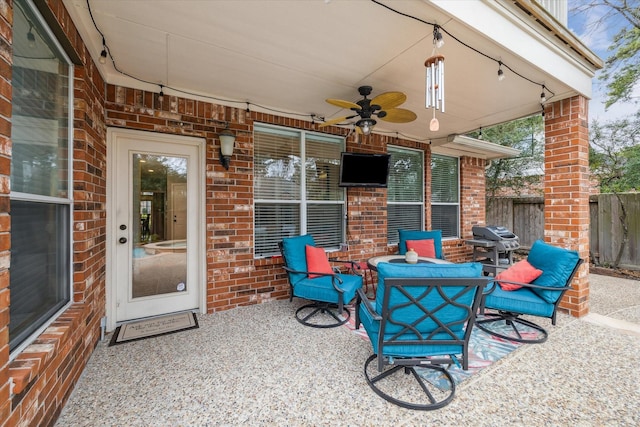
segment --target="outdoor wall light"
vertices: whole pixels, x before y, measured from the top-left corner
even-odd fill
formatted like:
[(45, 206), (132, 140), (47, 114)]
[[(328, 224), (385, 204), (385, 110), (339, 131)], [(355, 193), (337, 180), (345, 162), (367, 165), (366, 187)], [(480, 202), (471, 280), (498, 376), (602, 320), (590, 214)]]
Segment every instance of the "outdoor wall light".
[(229, 129), (225, 129), (218, 135), (220, 142), (220, 163), (228, 170), (229, 168), (230, 158), (233, 154), (234, 148), (234, 144), (236, 137), (234, 133)]

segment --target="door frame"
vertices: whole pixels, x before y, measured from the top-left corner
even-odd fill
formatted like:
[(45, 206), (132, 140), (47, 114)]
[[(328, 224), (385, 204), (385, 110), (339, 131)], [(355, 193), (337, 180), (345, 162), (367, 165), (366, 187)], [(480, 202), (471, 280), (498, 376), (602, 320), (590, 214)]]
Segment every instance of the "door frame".
[(113, 265), (117, 242), (117, 226), (114, 213), (115, 205), (114, 199), (115, 193), (115, 178), (117, 174), (115, 158), (115, 141), (120, 137), (141, 139), (152, 142), (154, 141), (179, 145), (183, 144), (196, 146), (198, 151), (198, 164), (199, 170), (198, 183), (199, 193), (197, 197), (198, 202), (197, 215), (197, 226), (199, 230), (196, 244), (198, 249), (197, 261), (198, 283), (200, 287), (198, 300), (199, 312), (203, 314), (206, 313), (206, 297), (207, 287), (206, 264), (206, 174), (206, 139), (202, 137), (196, 137), (108, 127), (107, 132), (107, 158), (106, 201), (106, 249), (105, 276), (106, 331), (112, 331), (118, 326), (116, 320), (116, 287), (114, 283), (114, 272)]

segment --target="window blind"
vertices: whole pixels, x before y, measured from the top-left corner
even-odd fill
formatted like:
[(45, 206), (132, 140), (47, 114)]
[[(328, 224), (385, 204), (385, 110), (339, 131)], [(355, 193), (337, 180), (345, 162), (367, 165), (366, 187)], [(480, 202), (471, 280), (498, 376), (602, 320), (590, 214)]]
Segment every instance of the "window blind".
[(342, 138), (289, 129), (256, 125), (254, 139), (254, 192), (255, 198), (254, 253), (257, 258), (279, 254), (278, 244), (283, 238), (304, 234), (312, 234), (318, 246), (330, 249), (338, 247), (340, 243), (345, 241), (344, 220), (344, 191), (337, 186), (338, 180), (340, 157), (344, 142)]
[(422, 151), (405, 149), (389, 146), (388, 151), (391, 156), (387, 195), (388, 199), (387, 222), (387, 238), (390, 245), (398, 242), (398, 229), (405, 229), (422, 230), (424, 222), (424, 156)]
[(459, 162), (457, 158), (437, 155), (433, 155), (431, 165), (431, 229), (441, 229), (444, 237), (459, 237)]

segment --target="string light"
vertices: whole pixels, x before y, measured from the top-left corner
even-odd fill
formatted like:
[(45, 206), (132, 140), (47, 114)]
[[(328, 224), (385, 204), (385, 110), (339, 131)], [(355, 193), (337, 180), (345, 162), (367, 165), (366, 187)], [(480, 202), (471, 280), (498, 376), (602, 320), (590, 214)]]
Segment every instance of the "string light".
[(103, 48), (100, 55), (99, 61), (101, 64), (105, 64), (107, 59), (107, 54), (106, 45), (104, 37), (103, 36), (102, 41)]
[(36, 44), (36, 41), (34, 33), (32, 32), (33, 26), (31, 22), (29, 22), (29, 26), (30, 26), (29, 30), (27, 34), (28, 46), (31, 48), (35, 48)]
[(439, 30), (440, 27), (438, 25), (434, 25), (433, 35), (434, 37), (434, 43), (435, 45), (438, 49), (443, 47), (444, 45), (444, 40), (442, 34)]
[[(396, 10), (376, 0), (369, 0), (374, 3), (387, 9), (393, 12), (429, 25), (433, 25), (434, 29), (434, 44), (435, 48), (440, 48), (445, 45), (441, 30), (458, 42), (464, 46), (485, 57), (499, 63), (498, 78), (501, 81), (505, 78), (502, 66), (521, 78), (535, 84), (540, 84), (514, 70), (506, 64), (501, 61), (490, 56), (462, 41), (438, 25)], [(270, 108), (265, 106), (247, 101), (241, 101), (211, 96), (171, 87), (169, 88), (179, 93), (191, 96), (197, 96), (216, 101), (239, 104), (246, 104), (246, 113), (250, 112), (250, 105), (269, 111), (303, 117), (311, 117), (313, 122), (314, 115), (304, 114)], [(104, 35), (98, 26), (93, 16), (90, 0), (86, 0), (88, 11), (93, 25), (96, 30), (102, 37), (103, 48), (100, 55), (99, 62), (105, 65), (108, 54), (107, 47)], [(128, 73), (118, 68), (114, 59), (112, 58), (113, 66), (116, 72), (137, 81), (153, 85), (157, 83), (146, 80)], [(554, 92), (542, 84), (541, 102), (546, 102), (547, 99), (545, 93), (547, 90), (552, 96), (556, 96)], [(435, 115), (435, 108), (434, 115), (429, 127), (436, 126), (439, 128), (439, 123)], [(159, 99), (162, 100), (163, 95), (162, 85), (160, 85)], [(444, 96), (442, 102), (442, 112), (444, 112)], [(440, 55), (442, 58), (442, 65), (444, 65), (444, 56)], [(444, 94), (444, 84), (441, 89), (443, 96)], [(544, 117), (544, 106), (541, 104), (543, 108), (542, 114)], [(427, 139), (417, 139), (421, 141), (427, 141)], [(30, 40), (29, 32), (26, 37)]]
[[(385, 4), (378, 0), (369, 0), (375, 4), (402, 16), (409, 18), (428, 25), (432, 25), (438, 29), (438, 33), (443, 32), (462, 45), (482, 56), (486, 58), (494, 61), (499, 64), (498, 78), (504, 75), (504, 70), (501, 74), (500, 72), (502, 65), (513, 74), (535, 85), (542, 85), (516, 71), (500, 60), (491, 56), (468, 44), (456, 37), (445, 29), (436, 24), (400, 11), (393, 8)], [(544, 87), (543, 94), (546, 89), (553, 97), (556, 94), (548, 88)], [(546, 95), (543, 100), (546, 101)]]
[(163, 85), (161, 84), (159, 85), (160, 89), (158, 97), (158, 99), (161, 103), (163, 101), (164, 97), (163, 89)]
[(497, 72), (498, 80), (499, 81), (503, 81), (505, 78), (504, 71), (503, 73), (502, 66), (502, 62), (500, 61), (497, 63), (499, 64), (499, 68)]

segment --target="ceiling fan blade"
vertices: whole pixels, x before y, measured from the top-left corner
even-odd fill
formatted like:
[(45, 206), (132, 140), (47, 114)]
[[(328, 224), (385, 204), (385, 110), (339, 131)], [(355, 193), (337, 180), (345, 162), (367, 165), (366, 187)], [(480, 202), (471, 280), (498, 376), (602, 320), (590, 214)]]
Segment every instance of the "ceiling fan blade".
[(416, 120), (417, 116), (415, 113), (409, 110), (400, 108), (393, 108), (386, 111), (386, 116), (378, 118), (384, 121), (396, 123), (407, 123)]
[(326, 102), (339, 107), (349, 109), (355, 108), (356, 109), (360, 109), (361, 107), (357, 104), (353, 102), (344, 100), (336, 99), (326, 99)]
[(319, 124), (318, 127), (323, 127), (333, 125), (355, 117), (356, 116), (342, 116), (344, 117), (340, 117), (329, 120)]
[(375, 97), (371, 100), (371, 105), (380, 105), (382, 110), (392, 109), (404, 103), (407, 98), (405, 94), (401, 92), (387, 92), (379, 95)]

